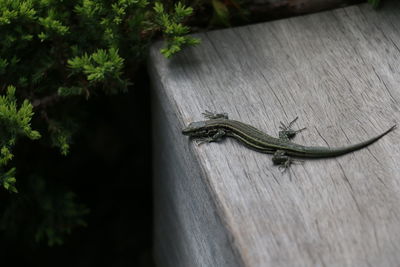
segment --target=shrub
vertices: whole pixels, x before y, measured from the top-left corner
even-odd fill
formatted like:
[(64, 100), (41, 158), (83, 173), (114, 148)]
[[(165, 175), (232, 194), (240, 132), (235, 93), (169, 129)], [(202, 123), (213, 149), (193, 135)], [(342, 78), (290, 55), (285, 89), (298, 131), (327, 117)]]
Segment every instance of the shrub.
[[(153, 36), (162, 31), (168, 43), (162, 52), (168, 58), (185, 46), (199, 43), (196, 39), (186, 36), (190, 29), (181, 23), (192, 13), (192, 9), (179, 3), (167, 8), (161, 3), (150, 4), (147, 0), (79, 0), (60, 1), (52, 0), (0, 0), (0, 34), (1, 38), (0, 55), (0, 187), (16, 194), (19, 182), (18, 171), (13, 165), (13, 147), (22, 137), (38, 141), (43, 146), (53, 146), (58, 148), (61, 154), (68, 155), (74, 135), (82, 124), (81, 111), (82, 99), (88, 99), (95, 95), (125, 92), (131, 84), (135, 71), (143, 60)], [(77, 204), (73, 193), (67, 192), (52, 193), (46, 189), (46, 177), (36, 177), (33, 170), (32, 176), (36, 182), (20, 181), (26, 184), (20, 193), (37, 203), (37, 209), (41, 211), (42, 219), (38, 221), (35, 234), (37, 240), (47, 240), (50, 245), (62, 243), (62, 237), (76, 226), (83, 225), (82, 216), (87, 213), (87, 209), (81, 205)], [(13, 216), (19, 206), (16, 202), (3, 202), (0, 206), (0, 228), (4, 230), (14, 223)], [(54, 205), (61, 208), (53, 209)]]

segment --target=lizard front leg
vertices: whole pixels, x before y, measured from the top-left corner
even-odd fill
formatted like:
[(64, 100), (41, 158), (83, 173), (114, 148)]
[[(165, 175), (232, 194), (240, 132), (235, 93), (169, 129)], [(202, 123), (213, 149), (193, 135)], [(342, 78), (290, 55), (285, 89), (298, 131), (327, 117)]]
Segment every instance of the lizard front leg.
[(295, 119), (291, 121), (288, 125), (286, 125), (282, 122), (280, 122), (281, 126), (279, 127), (281, 131), (279, 131), (279, 139), (286, 141), (290, 141), (290, 139), (294, 138), (296, 134), (306, 129), (305, 127), (301, 129), (295, 130), (292, 129), (292, 125), (297, 121), (298, 117), (295, 118)]
[(226, 135), (226, 132), (224, 130), (220, 129), (218, 129), (218, 130), (215, 134), (211, 136), (198, 139), (198, 145), (200, 145), (204, 143), (207, 143), (219, 141), (222, 137)]

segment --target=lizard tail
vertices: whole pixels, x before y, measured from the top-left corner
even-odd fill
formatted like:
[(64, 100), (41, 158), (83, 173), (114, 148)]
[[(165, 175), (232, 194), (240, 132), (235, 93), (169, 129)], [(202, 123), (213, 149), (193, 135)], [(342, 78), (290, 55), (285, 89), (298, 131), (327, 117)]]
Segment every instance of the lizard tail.
[(332, 148), (320, 148), (319, 153), (315, 153), (313, 156), (314, 153), (306, 153), (310, 152), (314, 151), (315, 152), (316, 147), (307, 147), (309, 148), (305, 150), (306, 154), (306, 155), (303, 156), (310, 157), (331, 157), (338, 156), (351, 152), (364, 148), (377, 141), (384, 136), (393, 130), (398, 126), (394, 125), (384, 132), (370, 139), (360, 143), (344, 147)]

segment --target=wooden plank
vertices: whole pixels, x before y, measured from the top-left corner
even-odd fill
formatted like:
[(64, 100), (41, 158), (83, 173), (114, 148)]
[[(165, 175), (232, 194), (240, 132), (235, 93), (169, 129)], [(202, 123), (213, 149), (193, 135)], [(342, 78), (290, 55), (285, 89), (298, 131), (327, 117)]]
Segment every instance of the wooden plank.
[(400, 131), (393, 132), (368, 148), (334, 159), (310, 160), (283, 173), (273, 166), (269, 156), (248, 149), (229, 138), (222, 142), (197, 146), (180, 133), (180, 129), (190, 122), (203, 119), (200, 114), (205, 110), (229, 112), (230, 117), (250, 124), (269, 133), (277, 133), (280, 121), (288, 122), (299, 115), (298, 127), (308, 127), (294, 141), (305, 145), (341, 146), (362, 141), (383, 131), (400, 120), (399, 102), (400, 98), (400, 3), (396, 1), (385, 1), (385, 7), (379, 11), (374, 11), (367, 5), (354, 6), (322, 13), (248, 26), (199, 34), (202, 44), (188, 50), (171, 60), (165, 60), (159, 53), (160, 44), (156, 44), (151, 51), (149, 68), (153, 82), (155, 217), (155, 249), (157, 266), (400, 266), (400, 230)]

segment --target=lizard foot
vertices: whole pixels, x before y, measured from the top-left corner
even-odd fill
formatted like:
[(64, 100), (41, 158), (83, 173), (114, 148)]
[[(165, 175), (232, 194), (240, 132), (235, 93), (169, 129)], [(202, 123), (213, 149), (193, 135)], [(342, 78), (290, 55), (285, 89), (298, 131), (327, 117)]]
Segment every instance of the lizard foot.
[(200, 145), (205, 143), (216, 142), (220, 140), (224, 135), (225, 137), (226, 132), (224, 130), (220, 129), (214, 135), (206, 137), (198, 138), (197, 139), (197, 145)]
[(287, 170), (290, 166), (292, 164), (301, 164), (305, 161), (290, 158), (290, 157), (285, 154), (285, 151), (281, 150), (277, 150), (274, 154), (272, 158), (273, 163), (274, 165), (278, 165), (278, 168), (283, 172)]
[(282, 122), (279, 123), (281, 124), (279, 128), (282, 131), (279, 131), (279, 138), (284, 140), (288, 141), (293, 138), (294, 138), (296, 134), (306, 129), (306, 127), (297, 130), (293, 130), (292, 128), (292, 125), (297, 121), (298, 117), (298, 116), (293, 120), (287, 125), (286, 125)]

